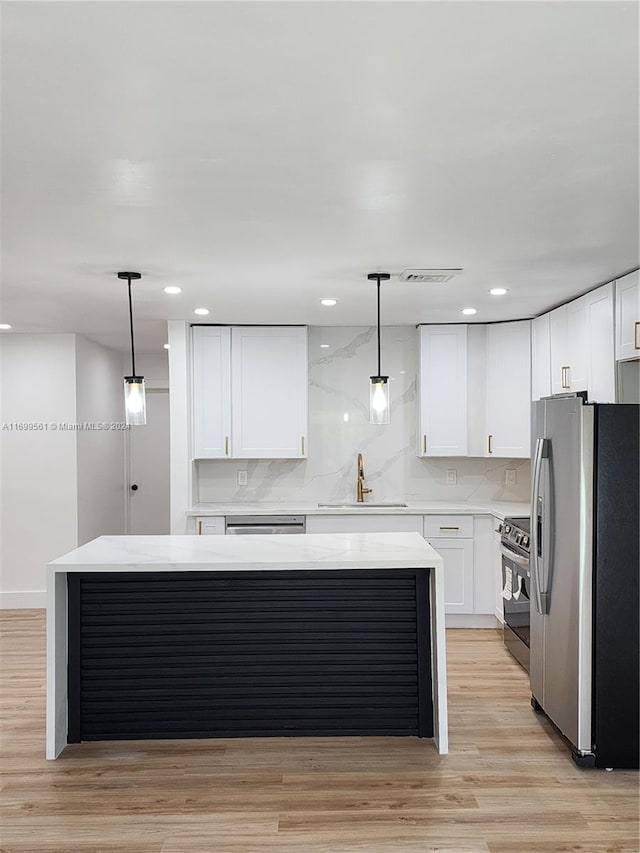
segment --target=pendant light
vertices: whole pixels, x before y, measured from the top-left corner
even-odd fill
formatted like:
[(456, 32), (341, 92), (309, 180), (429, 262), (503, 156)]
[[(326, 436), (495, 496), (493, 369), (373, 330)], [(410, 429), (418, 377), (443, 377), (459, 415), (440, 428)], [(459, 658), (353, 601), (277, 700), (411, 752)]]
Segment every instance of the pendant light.
[(144, 377), (136, 375), (133, 320), (131, 292), (131, 280), (140, 280), (142, 276), (140, 272), (117, 272), (118, 279), (127, 280), (131, 344), (132, 375), (124, 377), (125, 416), (127, 425), (146, 425), (146, 406)]
[(389, 377), (381, 375), (380, 358), (380, 282), (390, 280), (390, 274), (385, 272), (368, 273), (368, 280), (377, 282), (377, 340), (378, 366), (377, 375), (370, 377), (370, 424), (389, 424), (390, 418)]

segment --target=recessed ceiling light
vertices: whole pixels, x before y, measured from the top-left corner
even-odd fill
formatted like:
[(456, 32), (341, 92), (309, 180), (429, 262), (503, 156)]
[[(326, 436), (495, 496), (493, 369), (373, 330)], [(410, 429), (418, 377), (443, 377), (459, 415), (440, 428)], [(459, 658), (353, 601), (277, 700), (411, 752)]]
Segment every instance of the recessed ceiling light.
[(489, 293), (494, 296), (499, 296), (504, 295), (509, 291), (505, 288), (499, 287), (495, 287), (490, 290)]
[(10, 324), (4, 323), (0, 323), (0, 330), (7, 330), (12, 328)]
[(165, 343), (163, 346), (166, 350), (170, 349), (170, 345), (171, 346), (169, 343)]
[(320, 344), (320, 347), (323, 348), (329, 348), (330, 345), (328, 344)]
[(329, 307), (334, 306), (337, 304), (337, 300), (333, 298), (324, 298), (320, 300), (322, 305), (325, 306)]
[(168, 286), (163, 289), (166, 294), (174, 295), (182, 292), (182, 288), (181, 288), (177, 286)]
[(464, 315), (473, 315), (477, 313), (477, 309), (470, 307), (469, 307), (462, 309), (463, 316)]
[(200, 307), (202, 308), (198, 308), (194, 309), (194, 314), (204, 316), (209, 314), (210, 312), (208, 308)]

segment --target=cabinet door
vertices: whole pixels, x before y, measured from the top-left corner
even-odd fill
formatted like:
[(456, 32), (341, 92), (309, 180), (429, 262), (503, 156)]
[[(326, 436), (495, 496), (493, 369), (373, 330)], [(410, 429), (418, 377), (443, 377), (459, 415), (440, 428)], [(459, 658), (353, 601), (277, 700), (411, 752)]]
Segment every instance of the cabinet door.
[(567, 324), (569, 348), (569, 357), (567, 378), (570, 391), (583, 391), (588, 390), (589, 382), (589, 328), (588, 301), (586, 297), (581, 297), (567, 304)]
[(445, 613), (473, 613), (474, 606), (473, 583), (474, 576), (473, 557), (473, 539), (459, 539), (433, 538), (427, 540), (443, 559), (444, 573)]
[(228, 458), (230, 451), (231, 419), (230, 396), (230, 329), (225, 327), (205, 326), (193, 326), (192, 331), (192, 425), (193, 444), (192, 453), (194, 459), (217, 458)]
[(467, 326), (463, 324), (442, 326), (420, 326), (420, 356), (419, 371), (420, 411), (419, 456), (467, 456)]
[(588, 323), (588, 338), (586, 352), (588, 360), (588, 377), (587, 388), (589, 401), (601, 403), (615, 403), (615, 373), (613, 283), (609, 283), (586, 295)]
[(531, 397), (534, 401), (551, 395), (551, 351), (550, 328), (550, 314), (548, 313), (531, 320), (531, 340), (532, 360), (531, 373), (532, 377), (531, 386)]
[(640, 359), (640, 273), (636, 271), (617, 280), (616, 285), (616, 321), (615, 325), (616, 343), (616, 360)]
[(558, 394), (566, 393), (570, 387), (568, 381), (569, 361), (570, 357), (569, 350), (567, 305), (562, 305), (549, 313), (551, 351), (550, 355), (551, 377), (551, 394)]
[(487, 331), (487, 455), (509, 458), (528, 458), (530, 454), (530, 385), (531, 367), (530, 344), (530, 320), (507, 323), (489, 324)]
[(308, 382), (307, 327), (234, 327), (232, 333), (232, 457), (237, 458), (304, 458), (307, 454), (307, 402)]

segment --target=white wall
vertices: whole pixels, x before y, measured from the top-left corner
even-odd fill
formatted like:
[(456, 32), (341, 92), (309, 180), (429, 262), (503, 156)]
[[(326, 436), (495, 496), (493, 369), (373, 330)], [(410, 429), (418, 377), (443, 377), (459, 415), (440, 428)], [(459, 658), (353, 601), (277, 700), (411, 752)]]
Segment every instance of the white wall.
[[(415, 327), (382, 327), (382, 371), (390, 376), (391, 402), (391, 424), (376, 427), (369, 423), (369, 377), (377, 370), (376, 331), (374, 327), (309, 327), (309, 457), (305, 460), (210, 460), (197, 462), (194, 478), (197, 500), (204, 502), (274, 501), (339, 502), (355, 500), (357, 453), (363, 452), (367, 487), (373, 488), (373, 500), (529, 501), (530, 464), (528, 459), (454, 458), (417, 458), (416, 415), (417, 333)], [(505, 486), (506, 468), (517, 469), (516, 486)], [(237, 487), (236, 476), (238, 469), (248, 470), (248, 486)], [(457, 469), (457, 486), (446, 484), (446, 469)], [(185, 508), (186, 489), (179, 495)]]
[(42, 424), (42, 429), (26, 430), (4, 428), (0, 433), (2, 482), (0, 486), (0, 607), (45, 606), (46, 563), (74, 548), (78, 542), (76, 432), (60, 428), (60, 424), (76, 424), (76, 379), (75, 336), (70, 334), (50, 335), (12, 334), (1, 337), (0, 344), (2, 351), (0, 384), (3, 426), (15, 423)]
[(124, 423), (124, 409), (122, 355), (78, 335), (76, 343), (76, 370), (77, 416), (78, 424), (109, 425), (110, 429), (84, 429), (77, 432), (78, 544), (83, 544), (100, 535), (109, 534), (125, 534), (125, 491), (124, 476), (125, 430), (117, 428)]

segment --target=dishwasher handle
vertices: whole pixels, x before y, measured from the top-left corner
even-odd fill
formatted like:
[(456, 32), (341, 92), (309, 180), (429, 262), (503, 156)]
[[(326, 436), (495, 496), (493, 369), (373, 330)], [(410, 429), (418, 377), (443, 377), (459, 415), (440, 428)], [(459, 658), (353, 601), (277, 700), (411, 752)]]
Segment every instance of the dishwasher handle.
[(226, 527), (226, 535), (247, 535), (260, 534), (264, 535), (277, 534), (299, 534), (304, 533), (304, 525), (282, 525), (278, 526), (268, 525), (230, 525)]

